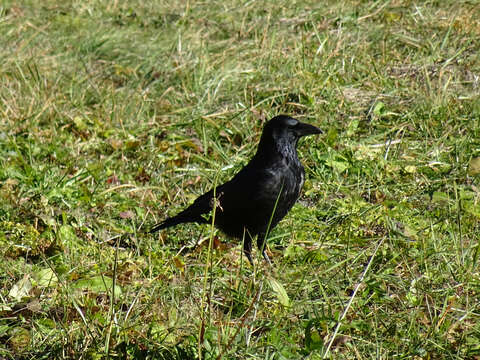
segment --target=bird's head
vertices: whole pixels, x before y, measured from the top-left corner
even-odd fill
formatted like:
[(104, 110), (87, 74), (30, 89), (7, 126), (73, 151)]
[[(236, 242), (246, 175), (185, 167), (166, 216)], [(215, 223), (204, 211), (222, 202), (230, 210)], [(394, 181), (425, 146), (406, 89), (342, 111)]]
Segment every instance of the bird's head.
[(323, 133), (320, 129), (312, 125), (305, 123), (303, 123), (287, 115), (280, 115), (273, 118), (267, 122), (263, 130), (260, 142), (260, 146), (270, 147), (274, 147), (281, 152), (288, 149), (295, 149), (300, 138), (304, 136)]

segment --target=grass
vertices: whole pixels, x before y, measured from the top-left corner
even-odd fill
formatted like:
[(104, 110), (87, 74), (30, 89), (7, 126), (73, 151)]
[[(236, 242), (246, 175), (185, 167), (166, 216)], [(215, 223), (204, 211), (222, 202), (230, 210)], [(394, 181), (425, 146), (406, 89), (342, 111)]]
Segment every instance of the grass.
[[(269, 359), (373, 358), (470, 359), (480, 358), (479, 248), (480, 68), (480, 8), (475, 1), (346, 1), (188, 2), (6, 1), (0, 7), (0, 46), (3, 51), (0, 66), (0, 342), (0, 359), (36, 358)], [(241, 246), (206, 226), (185, 224), (153, 236), (144, 233), (150, 225), (178, 211), (216, 183), (227, 180), (252, 157), (265, 120), (283, 112), (321, 127), (327, 134), (303, 140), (298, 149), (308, 177), (302, 197), (286, 218), (272, 231), (268, 245), (275, 266), (269, 268), (256, 255), (257, 265), (251, 268), (242, 256)], [(178, 251), (203, 239), (197, 250)]]

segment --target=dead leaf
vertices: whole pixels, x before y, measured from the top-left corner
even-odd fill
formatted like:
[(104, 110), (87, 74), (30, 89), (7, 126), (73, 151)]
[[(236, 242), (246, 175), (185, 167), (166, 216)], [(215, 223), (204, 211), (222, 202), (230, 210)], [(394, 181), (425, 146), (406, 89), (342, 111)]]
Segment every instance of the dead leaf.
[(108, 183), (106, 184), (112, 184), (116, 185), (120, 183), (119, 179), (118, 178), (114, 173), (113, 175), (112, 175), (108, 178), (106, 182)]
[(185, 264), (181, 258), (179, 257), (175, 257), (173, 258), (175, 267), (181, 271), (183, 273), (185, 269)]
[(21, 301), (24, 298), (28, 296), (31, 289), (32, 289), (32, 285), (29, 274), (25, 274), (24, 277), (11, 287), (9, 294), (9, 297), (17, 301)]
[(125, 219), (129, 219), (134, 218), (134, 212), (130, 210), (122, 212), (120, 212), (119, 216), (121, 217), (119, 218)]

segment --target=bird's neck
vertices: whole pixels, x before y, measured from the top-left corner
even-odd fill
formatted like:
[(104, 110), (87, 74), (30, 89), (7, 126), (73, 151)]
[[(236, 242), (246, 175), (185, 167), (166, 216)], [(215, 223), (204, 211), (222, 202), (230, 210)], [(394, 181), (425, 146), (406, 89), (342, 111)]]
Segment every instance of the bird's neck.
[(294, 145), (287, 139), (282, 139), (282, 138), (274, 140), (275, 139), (263, 137), (260, 141), (256, 155), (257, 161), (266, 162), (276, 162), (280, 161), (285, 162), (288, 164), (294, 164), (298, 162), (298, 157), (296, 149), (296, 141)]

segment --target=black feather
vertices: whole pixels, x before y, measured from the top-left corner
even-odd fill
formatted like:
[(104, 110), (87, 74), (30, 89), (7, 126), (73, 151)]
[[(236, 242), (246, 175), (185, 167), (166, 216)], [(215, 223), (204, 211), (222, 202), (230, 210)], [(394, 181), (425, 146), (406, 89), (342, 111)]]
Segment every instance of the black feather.
[(252, 263), (251, 253), (253, 238), (258, 234), (257, 245), (265, 259), (270, 262), (264, 248), (266, 236), (288, 212), (299, 197), (304, 181), (304, 169), (298, 158), (296, 149), (298, 141), (302, 136), (321, 133), (321, 130), (314, 126), (300, 122), (288, 116), (283, 115), (272, 118), (265, 126), (256, 153), (247, 165), (230, 180), (222, 185), (216, 187), (215, 193), (211, 190), (197, 198), (193, 204), (175, 216), (153, 226), (150, 232), (154, 232), (177, 224), (190, 222), (209, 223), (208, 215), (216, 202), (217, 206), (214, 221), (215, 225), (227, 235), (241, 239), (245, 235), (244, 246), (244, 251), (247, 258)]

